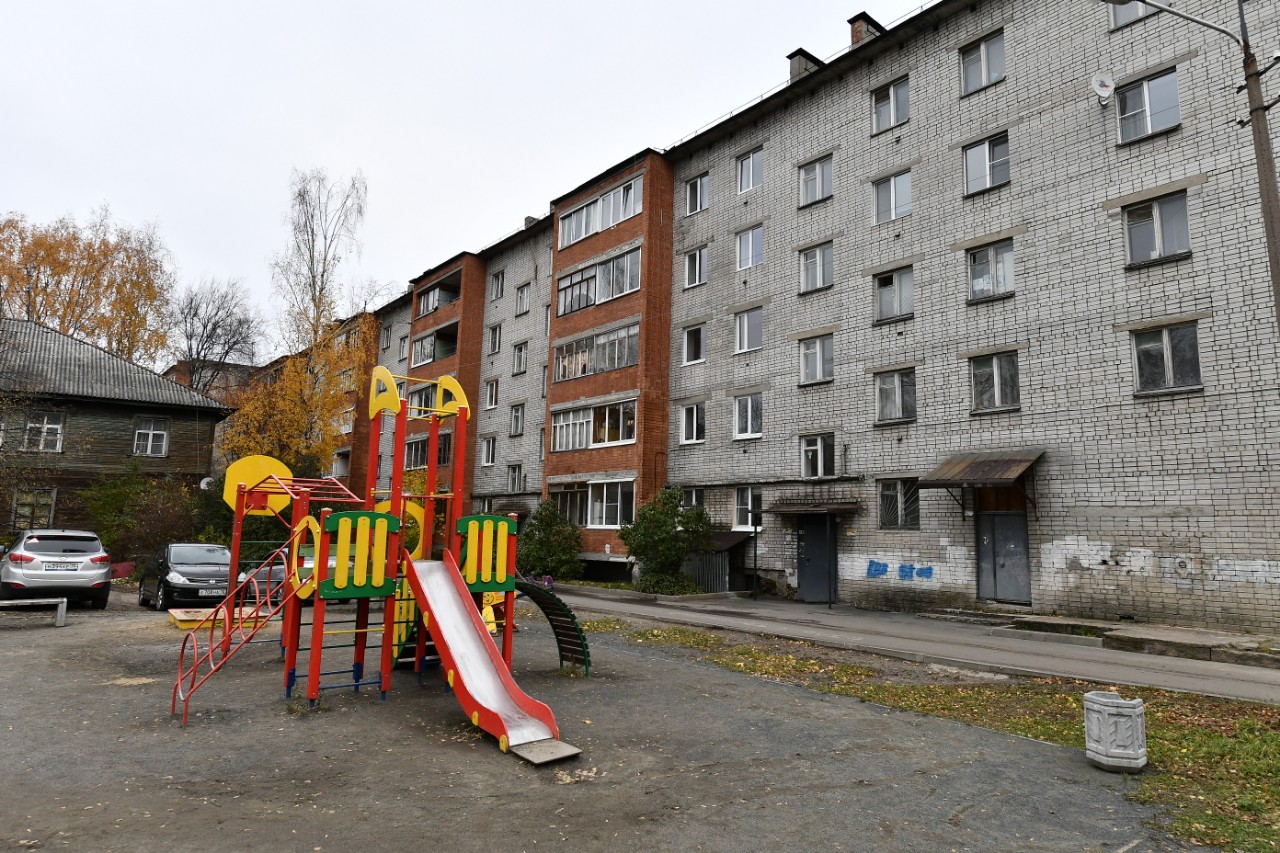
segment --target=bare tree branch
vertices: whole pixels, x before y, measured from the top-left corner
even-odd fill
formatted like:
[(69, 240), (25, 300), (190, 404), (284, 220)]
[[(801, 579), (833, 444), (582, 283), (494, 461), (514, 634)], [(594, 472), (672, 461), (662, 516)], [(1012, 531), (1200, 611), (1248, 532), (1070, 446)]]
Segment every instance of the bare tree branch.
[(261, 319), (251, 305), (242, 282), (237, 279), (219, 280), (211, 277), (189, 286), (179, 294), (173, 309), (174, 326), (169, 353), (175, 360), (187, 362), (190, 372), (190, 387), (202, 394), (207, 393), (222, 372), (225, 362), (252, 363), (256, 357), (260, 341)]

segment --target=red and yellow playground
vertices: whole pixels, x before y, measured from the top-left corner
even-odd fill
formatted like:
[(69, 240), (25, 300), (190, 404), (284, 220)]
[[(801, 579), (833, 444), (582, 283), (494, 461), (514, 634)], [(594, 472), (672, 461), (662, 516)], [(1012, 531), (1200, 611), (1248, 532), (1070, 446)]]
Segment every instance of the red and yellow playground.
[[(300, 687), (313, 708), (324, 690), (376, 688), (384, 699), (391, 686), (393, 666), (410, 660), (419, 677), (434, 660), (471, 723), (497, 738), (499, 747), (537, 764), (577, 755), (580, 750), (559, 740), (558, 724), (548, 706), (524, 694), (511, 675), (515, 601), (520, 594), (538, 606), (551, 622), (563, 666), (590, 667), (586, 638), (569, 608), (546, 587), (520, 579), (515, 571), (516, 518), (486, 515), (462, 516), (460, 504), (466, 465), (454, 464), (452, 484), (438, 483), (436, 462), (442, 425), (453, 419), (456, 460), (466, 460), (467, 396), (454, 378), (436, 379), (436, 408), (410, 407), (397, 391), (394, 374), (379, 366), (372, 373), (369, 402), (372, 435), (383, 435), (384, 419), (393, 419), (390, 488), (357, 496), (334, 478), (295, 478), (282, 462), (262, 455), (241, 459), (228, 468), (224, 497), (234, 509), (229, 594), (183, 639), (170, 710), (186, 724), (193, 694), (268, 624), (279, 621), (285, 697)], [(246, 516), (275, 516), (288, 530), (288, 540), (250, 572), (238, 572)], [(428, 422), (427, 466), (423, 494), (404, 493), (405, 428), (412, 419)], [(327, 608), (340, 603), (354, 604), (354, 618), (333, 620)], [(326, 671), (326, 657), (350, 649), (350, 664)], [(419, 540), (411, 550), (404, 546), (407, 519), (416, 522)], [(380, 442), (371, 441), (368, 471), (379, 471)], [(436, 519), (443, 517), (443, 541), (436, 544)], [(380, 625), (370, 623), (379, 617), (370, 604), (381, 602)], [(501, 649), (490, 631), (491, 624), (500, 636)], [(376, 665), (365, 659), (375, 652)]]

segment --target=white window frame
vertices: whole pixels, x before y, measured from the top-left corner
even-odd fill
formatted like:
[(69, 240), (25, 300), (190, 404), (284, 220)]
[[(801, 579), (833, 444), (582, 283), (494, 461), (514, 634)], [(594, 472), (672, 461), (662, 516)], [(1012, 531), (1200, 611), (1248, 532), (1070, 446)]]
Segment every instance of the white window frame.
[(800, 271), (800, 292), (805, 293), (832, 287), (834, 283), (834, 249), (833, 242), (828, 242), (799, 251)]
[(692, 215), (708, 208), (709, 173), (704, 173), (686, 182), (686, 215)]
[[(875, 374), (876, 423), (892, 423), (907, 422), (916, 420), (918, 409), (916, 377), (914, 367), (897, 370), (886, 371)], [(906, 377), (910, 377), (911, 395), (909, 412), (903, 382)], [(891, 399), (885, 401), (886, 391)]]
[(516, 289), (516, 307), (515, 314), (518, 316), (527, 313), (531, 310), (531, 283), (527, 283), (520, 286)]
[(525, 422), (525, 404), (521, 403), (517, 404), (513, 404), (510, 408), (509, 437), (520, 436), (524, 434)]
[[(590, 444), (591, 448), (635, 444), (638, 427), (638, 408), (636, 399), (591, 407), (591, 429)], [(602, 424), (607, 435), (610, 424), (616, 424), (618, 439), (599, 438)]]
[(1160, 11), (1143, 3), (1135, 2), (1130, 2), (1110, 6), (1112, 29), (1118, 28), (1134, 22), (1158, 11)]
[(738, 193), (742, 194), (762, 185), (764, 164), (764, 148), (761, 146), (737, 158)]
[(392, 329), (390, 325), (383, 325), (381, 329), (381, 350), (389, 350), (391, 344), (392, 334)]
[(737, 270), (743, 270), (764, 264), (765, 257), (764, 236), (764, 226), (761, 224), (737, 233)]
[[(876, 321), (881, 322), (909, 317), (914, 314), (914, 278), (913, 267), (908, 266), (876, 275), (874, 279), (875, 291)], [(885, 312), (885, 292), (891, 292), (892, 312)]]
[(599, 200), (599, 219), (601, 231), (608, 229), (642, 212), (643, 204), (643, 175), (637, 177), (618, 187), (603, 194)]
[(502, 325), (501, 323), (488, 326), (488, 353), (492, 355), (500, 353), (501, 349)]
[(416, 388), (409, 392), (406, 402), (410, 410), (409, 417), (426, 417), (426, 413), (435, 409), (436, 393), (436, 385), (433, 384)]
[(503, 297), (505, 288), (505, 271), (499, 271), (490, 275), (489, 300), (494, 301), (500, 300)]
[[(969, 300), (974, 301), (995, 298), (1015, 291), (1014, 242), (1010, 239), (970, 249), (966, 252), (969, 282)], [(977, 272), (982, 269), (986, 269), (985, 275)], [(979, 287), (980, 283), (986, 284), (980, 291)]]
[(686, 254), (685, 288), (691, 288), (706, 283), (707, 279), (707, 263), (709, 247), (704, 245)]
[[(1200, 363), (1198, 324), (1194, 322), (1181, 323), (1132, 331), (1132, 350), (1135, 392), (1141, 395), (1170, 393), (1203, 387), (1203, 376)], [(1162, 370), (1161, 385), (1143, 386), (1143, 349), (1153, 350), (1158, 349)], [(1194, 343), (1194, 365), (1175, 365), (1175, 335), (1189, 329)], [(1194, 367), (1194, 377), (1188, 377), (1185, 371), (1187, 367)], [(1158, 335), (1158, 343), (1152, 339)], [(1179, 381), (1180, 375), (1185, 381)]]
[[(1177, 69), (1171, 68), (1120, 88), (1116, 92), (1116, 113), (1118, 138), (1121, 144), (1132, 142), (1178, 127), (1181, 122)], [(1163, 104), (1152, 105), (1152, 84), (1172, 82), (1172, 107)], [(1126, 134), (1126, 120), (1140, 118), (1140, 126)], [(1136, 101), (1140, 98), (1140, 109), (1130, 109), (1125, 113), (1126, 101)], [(1157, 85), (1157, 96), (1167, 94), (1163, 85)]]
[(833, 190), (832, 172), (833, 166), (833, 155), (828, 155), (803, 165), (799, 168), (800, 196), (800, 202), (801, 206), (821, 201), (832, 196)]
[[(706, 360), (706, 343), (705, 324), (694, 325), (683, 329), (682, 365), (690, 365), (702, 363)], [(697, 341), (697, 350), (696, 357), (691, 357), (691, 341), (695, 336)]]
[[(1185, 191), (1127, 206), (1123, 212), (1127, 261), (1129, 266), (1137, 266), (1185, 257), (1191, 253), (1190, 239), (1189, 207)], [(1152, 248), (1155, 253), (1150, 257), (1135, 260), (1133, 235), (1135, 227), (1134, 214), (1150, 207), (1149, 219), (1152, 224)], [(1174, 211), (1180, 208), (1180, 222), (1174, 219)], [(1173, 244), (1168, 243), (1168, 239), (1178, 240)]]
[[(963, 149), (963, 162), (965, 177), (965, 195), (975, 195), (1011, 182), (1010, 144), (1007, 131), (990, 137)], [(1003, 157), (997, 156), (1003, 152)]]
[(409, 335), (400, 336), (398, 350), (398, 360), (403, 360), (407, 359), (409, 350)]
[[(635, 508), (634, 479), (623, 480), (600, 480), (588, 482), (588, 520), (587, 527), (593, 529), (617, 529), (634, 521)], [(609, 523), (610, 506), (616, 507), (615, 523)]]
[(734, 397), (733, 439), (737, 440), (761, 438), (763, 434), (763, 396), (761, 391)]
[(429, 440), (424, 438), (417, 440), (406, 440), (405, 445), (404, 466), (405, 470), (418, 470), (427, 468), (427, 459)]
[[(878, 134), (906, 122), (909, 118), (909, 78), (905, 76), (871, 92), (873, 134)], [(882, 113), (879, 108), (881, 104), (885, 104), (884, 119), (882, 122)]]
[[(763, 307), (756, 307), (735, 314), (735, 353), (744, 353), (758, 350), (763, 347)], [(754, 324), (755, 340), (752, 340), (753, 324), (752, 317), (757, 318)]]
[(705, 401), (691, 404), (681, 407), (680, 444), (685, 445), (705, 443), (706, 435)]
[[(1004, 79), (1006, 72), (1006, 56), (1003, 29), (963, 46), (960, 50), (961, 95), (966, 95), (979, 91)], [(970, 86), (965, 74), (966, 65), (972, 57), (975, 49), (978, 62), (979, 81), (976, 85)]]
[(763, 510), (762, 489), (757, 486), (737, 486), (735, 490), (735, 506), (733, 530), (738, 531), (751, 531), (763, 529)]
[(519, 375), (527, 372), (529, 343), (525, 341), (513, 345), (513, 356), (512, 375)]
[(430, 363), (435, 360), (434, 356), (435, 348), (435, 336), (434, 332), (414, 339), (412, 343), (411, 357), (410, 362), (411, 367), (415, 367)]
[[(65, 412), (51, 410), (32, 411), (27, 415), (22, 448), (25, 452), (62, 452), (65, 429)], [(31, 440), (33, 436), (37, 436), (35, 442)]]
[(484, 387), (485, 399), (485, 409), (493, 409), (497, 407), (499, 398), (499, 383), (498, 379), (486, 380)]
[(835, 437), (833, 431), (800, 436), (801, 477), (805, 479), (815, 479), (835, 476)]
[(591, 445), (592, 430), (594, 418), (592, 408), (588, 407), (556, 412), (552, 413), (552, 437), (551, 448), (552, 452), (559, 452), (588, 449)]
[(496, 461), (496, 437), (489, 436), (480, 438), (480, 455), (482, 467), (491, 467), (495, 465)]
[(832, 381), (834, 377), (834, 339), (832, 333), (799, 341), (800, 375), (800, 384), (811, 384)]
[[(971, 414), (1015, 410), (1020, 408), (1020, 381), (1018, 352), (1014, 350), (969, 358), (969, 366), (971, 393)], [(980, 399), (980, 393), (978, 374), (980, 369), (991, 376), (990, 402)], [(1011, 378), (1011, 389), (1006, 387)]]
[(513, 494), (523, 492), (525, 483), (523, 468), (522, 464), (516, 463), (507, 465), (507, 492)]
[[(911, 170), (909, 169), (873, 182), (873, 214), (875, 224), (881, 224), (903, 218), (911, 213), (912, 196), (911, 181)], [(887, 194), (887, 207), (881, 207), (880, 202), (881, 196)]]
[(687, 487), (682, 489), (681, 507), (685, 509), (691, 509), (695, 507), (705, 507), (705, 489), (701, 487)]
[[(168, 418), (147, 416), (139, 416), (135, 422), (133, 456), (162, 457), (167, 457), (169, 453), (170, 422)], [(157, 436), (161, 439), (158, 453), (154, 447), (154, 443)], [(142, 443), (142, 451), (138, 450), (140, 439)]]

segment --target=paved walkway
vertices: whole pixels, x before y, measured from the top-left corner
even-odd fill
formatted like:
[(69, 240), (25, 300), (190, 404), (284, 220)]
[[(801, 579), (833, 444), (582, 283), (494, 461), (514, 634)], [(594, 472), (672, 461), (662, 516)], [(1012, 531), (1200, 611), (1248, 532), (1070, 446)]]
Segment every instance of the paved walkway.
[[(1071, 636), (1018, 631), (903, 614), (861, 610), (845, 605), (816, 605), (765, 597), (755, 600), (730, 597), (659, 601), (626, 593), (559, 586), (555, 592), (579, 613), (641, 618), (701, 627), (720, 628), (810, 641), (822, 645), (881, 654), (890, 657), (1015, 675), (1068, 677), (1108, 684), (1145, 686), (1280, 704), (1280, 669), (1101, 648)], [(1145, 632), (1157, 637), (1166, 631), (1182, 637), (1195, 632), (1149, 625)], [(1133, 632), (1137, 626), (1125, 625), (1126, 632)]]

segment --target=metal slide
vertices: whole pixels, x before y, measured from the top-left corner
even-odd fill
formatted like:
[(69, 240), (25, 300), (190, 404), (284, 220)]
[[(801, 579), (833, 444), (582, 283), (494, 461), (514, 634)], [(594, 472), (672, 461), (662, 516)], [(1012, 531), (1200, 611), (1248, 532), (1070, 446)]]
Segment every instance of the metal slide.
[(441, 659), (446, 677), (464, 711), (475, 725), (497, 738), (502, 751), (510, 750), (536, 764), (577, 755), (581, 751), (558, 740), (558, 727), (549, 707), (525, 694), (514, 681), (494, 642), (450, 553), (446, 552), (444, 561), (415, 560), (408, 568), (406, 575), (420, 606), (426, 611), (429, 630)]

